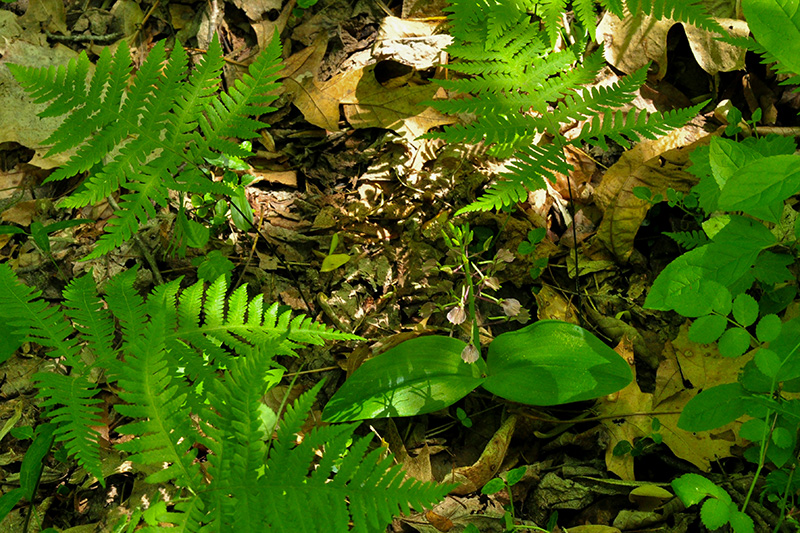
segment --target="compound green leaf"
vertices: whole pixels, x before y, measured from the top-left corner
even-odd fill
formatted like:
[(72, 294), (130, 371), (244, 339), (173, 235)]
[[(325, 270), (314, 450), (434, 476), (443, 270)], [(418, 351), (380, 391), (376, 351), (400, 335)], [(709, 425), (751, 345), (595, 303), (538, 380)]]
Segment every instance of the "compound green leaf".
[(678, 427), (690, 432), (707, 431), (721, 427), (735, 420), (746, 412), (745, 399), (747, 395), (739, 383), (728, 383), (704, 390), (687, 403), (678, 421)]
[(482, 372), (486, 365), (480, 358), (476, 364), (466, 364), (461, 359), (461, 353), (467, 343), (454, 338), (439, 336), (427, 336), (409, 340), (362, 364), (339, 389), (324, 408), (323, 419), (328, 422), (342, 422), (385, 417), (410, 416), (427, 413), (447, 407), (465, 396), (483, 382)]
[(742, 7), (750, 29), (758, 42), (782, 63), (784, 67), (796, 73), (800, 73), (800, 12), (798, 0), (743, 0)]
[(758, 304), (754, 298), (747, 294), (740, 294), (734, 299), (732, 308), (734, 319), (740, 324), (745, 327), (752, 325), (757, 320), (759, 309)]
[(744, 354), (750, 346), (750, 335), (745, 329), (737, 327), (726, 331), (719, 340), (718, 347), (720, 354), (725, 357), (738, 357)]
[(783, 211), (783, 202), (800, 189), (800, 158), (793, 155), (780, 155), (763, 158), (748, 164), (736, 171), (728, 180), (719, 197), (718, 208), (727, 211), (741, 211), (770, 222), (778, 223)]
[(668, 265), (656, 279), (646, 300), (645, 307), (660, 310), (674, 310), (686, 317), (696, 317), (708, 314), (714, 309), (721, 309), (730, 297), (721, 289), (726, 288), (735, 293), (742, 292), (751, 286), (753, 281), (752, 266), (761, 250), (775, 244), (776, 239), (763, 224), (741, 216), (725, 217), (725, 224), (714, 236), (712, 243), (689, 251)]
[(615, 392), (625, 387), (632, 379), (630, 367), (624, 359), (589, 332), (579, 326), (555, 320), (542, 320), (519, 330), (500, 335), (490, 344), (487, 362), (488, 376), (482, 386), (487, 390), (506, 399), (531, 405), (554, 405), (596, 398)]
[(719, 315), (706, 315), (695, 320), (690, 327), (688, 333), (689, 339), (694, 342), (702, 344), (707, 344), (715, 342), (723, 334), (727, 327), (728, 323), (727, 318)]
[(795, 318), (782, 324), (780, 334), (770, 343), (769, 347), (784, 361), (781, 370), (781, 381), (789, 381), (794, 379), (800, 377), (800, 318)]

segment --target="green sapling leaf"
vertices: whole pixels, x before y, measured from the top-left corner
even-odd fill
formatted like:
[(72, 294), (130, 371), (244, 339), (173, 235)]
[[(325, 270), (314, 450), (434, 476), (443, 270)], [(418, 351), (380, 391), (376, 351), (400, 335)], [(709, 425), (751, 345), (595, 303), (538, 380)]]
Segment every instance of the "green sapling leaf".
[(800, 74), (800, 20), (797, 0), (743, 0), (742, 9), (751, 30), (757, 41), (782, 63), (784, 68)]
[(794, 441), (790, 432), (784, 427), (779, 427), (775, 428), (772, 434), (772, 441), (777, 447), (786, 449), (792, 447), (793, 447)]
[(689, 339), (694, 342), (702, 344), (707, 344), (715, 342), (725, 331), (728, 325), (728, 320), (724, 316), (716, 315), (706, 315), (695, 320), (690, 327), (688, 333)]
[(739, 383), (728, 383), (703, 390), (700, 394), (691, 399), (684, 408), (678, 422), (678, 427), (687, 431), (706, 431), (718, 428), (732, 422), (745, 414), (746, 410), (745, 400), (748, 395)]
[(754, 442), (760, 442), (765, 436), (768, 433), (769, 429), (764, 419), (760, 418), (754, 418), (743, 423), (739, 431), (739, 436), (744, 439)]
[(765, 348), (761, 348), (756, 353), (754, 357), (755, 364), (760, 371), (769, 378), (774, 379), (778, 374), (782, 365), (782, 361), (774, 351)]
[(737, 510), (731, 513), (729, 520), (734, 533), (754, 533), (754, 522), (748, 515), (740, 511)]
[(775, 223), (779, 222), (783, 209), (783, 202), (800, 189), (800, 158), (793, 155), (779, 155), (760, 159), (744, 166), (731, 175), (721, 192), (718, 202), (718, 208), (727, 211), (742, 211), (760, 219)]
[(497, 493), (505, 488), (505, 482), (500, 478), (493, 478), (482, 487), (481, 493), (485, 495), (491, 495)]
[(694, 505), (700, 502), (705, 498), (709, 496), (716, 495), (724, 491), (718, 487), (711, 481), (700, 475), (691, 473), (685, 474), (671, 482), (671, 486), (675, 493), (686, 506)]
[(732, 309), (734, 318), (740, 325), (747, 327), (753, 324), (757, 320), (759, 311), (758, 304), (752, 296), (743, 293), (738, 295), (734, 300)]
[(509, 486), (513, 486), (519, 482), (523, 477), (527, 471), (527, 466), (522, 466), (515, 469), (510, 470), (506, 475), (506, 481)]
[(782, 324), (779, 317), (775, 314), (769, 314), (762, 317), (759, 321), (756, 327), (756, 335), (759, 341), (763, 343), (772, 341), (779, 336), (782, 328)]
[(718, 347), (719, 351), (722, 356), (732, 358), (741, 356), (747, 351), (750, 346), (750, 342), (751, 338), (748, 332), (744, 328), (735, 327), (727, 330), (719, 339)]

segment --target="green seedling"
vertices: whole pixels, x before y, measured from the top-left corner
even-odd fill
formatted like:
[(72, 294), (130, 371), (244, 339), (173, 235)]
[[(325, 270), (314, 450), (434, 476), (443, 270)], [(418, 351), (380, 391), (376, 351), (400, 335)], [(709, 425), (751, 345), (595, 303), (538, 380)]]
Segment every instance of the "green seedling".
[[(520, 482), (528, 469), (525, 465), (506, 472), (505, 478), (500, 477), (494, 478), (483, 486), (481, 493), (485, 495), (492, 495), (506, 489), (510, 503), (504, 506), (505, 512), (503, 517), (506, 533), (512, 533), (522, 529), (529, 531), (534, 531), (546, 533), (548, 530), (533, 526), (521, 526), (516, 524), (514, 501), (511, 487)], [(474, 531), (477, 531), (474, 525), (470, 524)], [(470, 531), (468, 527), (465, 531)]]
[[(535, 228), (537, 229), (530, 230), (527, 235), (527, 240), (520, 243), (517, 250), (520, 255), (534, 254), (536, 245), (542, 241), (546, 235), (546, 228)], [(532, 279), (538, 279), (547, 265), (547, 257), (534, 260), (529, 272)]]
[(323, 255), (324, 259), (320, 268), (320, 272), (329, 272), (333, 271), (347, 263), (351, 257), (347, 254), (337, 254), (335, 251), (339, 243), (339, 234), (337, 233), (332, 236), (330, 247), (327, 256), (317, 252), (319, 255)]
[[(638, 457), (656, 445), (661, 444), (663, 439), (659, 431), (661, 426), (658, 418), (653, 418), (651, 425), (652, 432), (644, 438), (636, 439), (632, 444), (630, 441), (624, 440), (617, 443), (612, 452), (614, 456), (620, 457), (629, 454), (633, 457)], [(652, 442), (648, 444), (648, 440)]]
[(460, 407), (456, 409), (456, 416), (463, 426), (467, 428), (471, 428), (473, 424), (471, 419), (467, 415), (463, 409)]
[(65, 220), (46, 225), (46, 226), (36, 220), (32, 222), (30, 228), (30, 233), (21, 228), (15, 226), (5, 225), (0, 226), (0, 234), (23, 234), (32, 239), (34, 243), (41, 252), (52, 259), (51, 255), (50, 234), (54, 233), (58, 231), (83, 224), (94, 223), (92, 220), (80, 219), (74, 219), (70, 220)]
[(727, 524), (731, 526), (734, 533), (754, 533), (754, 524), (752, 519), (744, 513), (740, 511), (727, 492), (706, 478), (696, 474), (686, 474), (672, 481), (671, 485), (675, 493), (686, 506), (694, 505), (703, 502), (700, 514), (703, 524), (710, 530), (716, 530)]

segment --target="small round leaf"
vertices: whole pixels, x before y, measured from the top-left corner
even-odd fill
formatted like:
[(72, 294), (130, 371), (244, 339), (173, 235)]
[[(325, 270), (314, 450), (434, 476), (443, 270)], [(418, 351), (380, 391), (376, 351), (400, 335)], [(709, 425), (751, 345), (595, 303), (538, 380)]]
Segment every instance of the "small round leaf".
[(769, 342), (777, 338), (780, 333), (782, 328), (782, 324), (779, 317), (774, 314), (768, 314), (761, 318), (756, 327), (756, 333), (757, 337), (760, 342)]
[(718, 348), (721, 355), (725, 357), (738, 357), (744, 354), (750, 346), (750, 336), (748, 332), (742, 328), (731, 328), (726, 331), (719, 340)]
[(727, 318), (719, 315), (708, 315), (697, 318), (692, 324), (688, 332), (688, 336), (691, 341), (702, 344), (707, 344), (715, 342), (724, 333), (728, 323)]
[(734, 533), (754, 533), (754, 521), (745, 513), (737, 510), (731, 513), (729, 520)]
[(708, 529), (713, 530), (720, 528), (729, 521), (730, 513), (730, 504), (724, 501), (714, 498), (710, 498), (702, 505), (700, 514), (702, 522)]
[(757, 302), (752, 296), (743, 293), (739, 295), (734, 299), (732, 309), (735, 320), (743, 326), (747, 327), (754, 323), (758, 317), (759, 308)]
[(743, 423), (739, 431), (739, 436), (744, 439), (754, 442), (760, 442), (764, 437), (768, 429), (765, 420), (758, 418), (751, 419)]

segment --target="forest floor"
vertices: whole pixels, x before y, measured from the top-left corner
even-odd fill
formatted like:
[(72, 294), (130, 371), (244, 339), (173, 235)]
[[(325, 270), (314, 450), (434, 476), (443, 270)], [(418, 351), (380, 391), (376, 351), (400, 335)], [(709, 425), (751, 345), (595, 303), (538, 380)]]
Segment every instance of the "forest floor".
[[(640, 102), (643, 109), (670, 109), (713, 98), (705, 113), (677, 132), (629, 150), (575, 150), (569, 154), (575, 170), (508, 211), (452, 216), (475, 199), (506, 163), (488, 156), (484, 147), (450, 145), (418, 136), (454, 121), (423, 104), (438, 94), (430, 78), (440, 75), (446, 38), (441, 1), (388, 1), (322, 0), (300, 14), (280, 0), (236, 0), (220, 4), (216, 27), (229, 63), (224, 80), (229, 86), (255, 51), (277, 31), (283, 38), (286, 62), (277, 110), (263, 118), (272, 125), (255, 144), (249, 172), (258, 179), (246, 189), (260, 231), (243, 233), (229, 223), (219, 225), (215, 250), (235, 264), (231, 283), (366, 340), (305, 349), (299, 358), (281, 361), (297, 383), (276, 388), (265, 402), (279, 405), (282, 393), (294, 398), (325, 377), (317, 413), (361, 362), (407, 339), (434, 331), (465, 337), (446, 317), (459, 297), (464, 279), (437, 267), (450, 261), (443, 234), (449, 222), (468, 222), (476, 234), (477, 261), (513, 256), (495, 275), (493, 296), (518, 299), (524, 312), (509, 321), (495, 302), (480, 301), (481, 335), (488, 339), (530, 320), (553, 318), (583, 325), (633, 363), (637, 380), (621, 392), (594, 402), (539, 409), (506, 402), (477, 391), (450, 408), (423, 416), (369, 421), (360, 430), (391, 450), (413, 478), (440, 481), (457, 470), (470, 473), (477, 487), (512, 468), (527, 465), (527, 474), (512, 490), (517, 524), (574, 532), (642, 531), (679, 533), (705, 531), (696, 508), (685, 509), (668, 491), (670, 481), (686, 472), (704, 473), (741, 501), (754, 472), (741, 455), (743, 442), (730, 431), (681, 436), (676, 421), (689, 396), (667, 395), (670, 386), (697, 390), (733, 379), (736, 370), (711, 347), (691, 344), (683, 318), (642, 308), (645, 295), (659, 272), (683, 250), (662, 231), (697, 230), (696, 220), (680, 209), (662, 202), (649, 210), (629, 201), (636, 185), (687, 191), (693, 183), (682, 148), (706, 142), (725, 126), (713, 105), (727, 98), (748, 115), (760, 106), (774, 126), (796, 114), (797, 102), (755, 58), (739, 56), (740, 71), (693, 52), (682, 24), (655, 27), (635, 53), (613, 49), (616, 68), (603, 71), (605, 82), (650, 60), (657, 62)], [(101, 37), (118, 32), (130, 37), (133, 50), (142, 58), (157, 40), (176, 37), (202, 51), (210, 42), (206, 3), (69, 2), (21, 0), (0, 10), (7, 43), (23, 42), (32, 64), (60, 60), (85, 49), (94, 60), (106, 43)], [(72, 213), (98, 222), (51, 235), (53, 261), (46, 259), (29, 239), (0, 234), (0, 256), (29, 284), (56, 301), (69, 281), (91, 269), (100, 282), (140, 262), (140, 287), (150, 289), (154, 279), (196, 281), (195, 265), (213, 250), (181, 258), (166, 254), (173, 217), (166, 211), (139, 235), (158, 261), (155, 267), (142, 262), (134, 241), (101, 259), (82, 263), (114, 210), (106, 202)], [(29, 227), (32, 221), (57, 221), (68, 215), (52, 206), (78, 182), (41, 183), (62, 160), (45, 157), (34, 107), (9, 91), (0, 98), (16, 117), (0, 114), (0, 201), (3, 223)], [(104, 489), (69, 462), (49, 461), (42, 478), (37, 513), (44, 525), (71, 532), (104, 531), (147, 489), (140, 473), (119, 457)], [(483, 532), (506, 532), (503, 506), (510, 502), (505, 491), (487, 497), (474, 488), (453, 493), (433, 510), (394, 520), (393, 532), (460, 532), (470, 523)], [(21, 411), (17, 426), (35, 424), (38, 416), (31, 379), (40, 358), (26, 348), (0, 366), (0, 422)], [(8, 434), (0, 448), (0, 483), (13, 482), (29, 441)], [(758, 531), (771, 531), (777, 520), (774, 509), (755, 501), (750, 508)], [(546, 228), (546, 237), (531, 256), (517, 253), (531, 229)], [(1, 532), (19, 532), (26, 509), (16, 509), (0, 527)], [(635, 453), (612, 453), (623, 440), (635, 445)], [(540, 277), (530, 276), (536, 259), (548, 260)], [(105, 436), (113, 441), (116, 421), (110, 418)], [(624, 31), (610, 23), (603, 28), (613, 36)]]

